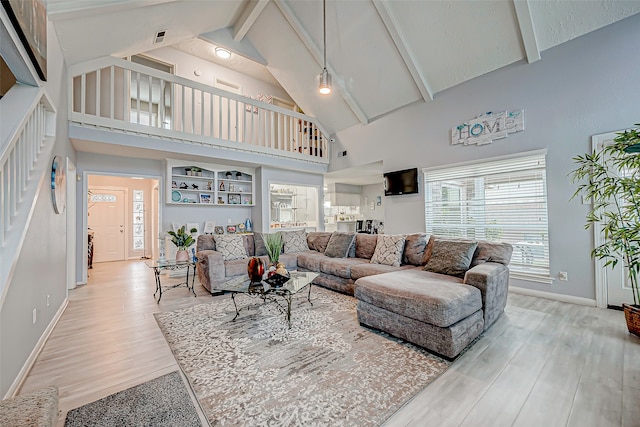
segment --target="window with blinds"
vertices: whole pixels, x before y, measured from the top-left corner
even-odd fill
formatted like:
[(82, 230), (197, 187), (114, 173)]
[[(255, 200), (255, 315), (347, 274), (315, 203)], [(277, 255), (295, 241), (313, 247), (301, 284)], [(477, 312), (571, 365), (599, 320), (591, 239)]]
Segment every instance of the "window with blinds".
[(512, 276), (533, 279), (537, 277), (544, 281), (549, 278), (549, 255), (545, 152), (535, 152), (516, 157), (503, 158), (482, 162), (467, 163), (441, 168), (424, 169), (426, 232), (436, 236), (497, 241), (512, 243), (514, 250), (510, 265)]

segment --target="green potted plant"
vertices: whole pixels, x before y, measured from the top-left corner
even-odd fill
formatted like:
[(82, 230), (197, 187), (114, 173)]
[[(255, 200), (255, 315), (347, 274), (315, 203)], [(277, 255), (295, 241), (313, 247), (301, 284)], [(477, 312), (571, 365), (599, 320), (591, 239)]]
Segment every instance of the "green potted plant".
[(604, 267), (615, 267), (621, 259), (626, 270), (633, 296), (633, 304), (622, 304), (629, 331), (635, 335), (640, 336), (640, 293), (638, 279), (640, 268), (640, 155), (634, 153), (640, 152), (640, 124), (635, 124), (636, 128), (619, 133), (613, 143), (593, 152), (575, 157), (574, 161), (579, 167), (571, 173), (573, 182), (581, 182), (572, 198), (582, 195), (593, 200), (593, 204), (587, 216), (586, 229), (600, 223), (603, 243), (593, 249), (591, 256), (605, 261)]
[(266, 249), (270, 264), (274, 265), (278, 263), (280, 255), (282, 251), (283, 243), (282, 236), (278, 233), (263, 234)]
[(176, 262), (186, 262), (189, 258), (187, 248), (193, 244), (195, 240), (191, 234), (197, 232), (197, 228), (192, 228), (188, 234), (186, 231), (186, 226), (182, 226), (181, 228), (176, 231), (169, 230), (167, 233), (171, 236), (171, 240), (174, 245), (178, 248), (176, 255)]

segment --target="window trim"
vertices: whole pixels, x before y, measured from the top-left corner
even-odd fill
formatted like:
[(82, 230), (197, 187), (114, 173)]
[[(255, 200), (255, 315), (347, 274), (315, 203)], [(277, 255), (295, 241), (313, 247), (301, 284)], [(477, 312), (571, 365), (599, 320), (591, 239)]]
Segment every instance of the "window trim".
[[(427, 176), (431, 173), (477, 165), (482, 165), (514, 159), (514, 160), (528, 157), (541, 156), (545, 156), (545, 176), (547, 168), (547, 149), (535, 150), (494, 157), (461, 162), (451, 164), (428, 167), (422, 169), (423, 177), (423, 184), (425, 185), (424, 198), (425, 229), (428, 230), (427, 218), (429, 210), (427, 199), (430, 193), (428, 187)], [(548, 193), (545, 187), (545, 200), (547, 211), (547, 222), (546, 226), (547, 230), (547, 243), (549, 253), (545, 272), (530, 272), (510, 269), (510, 277), (513, 279), (537, 282), (549, 284), (553, 283), (554, 279), (551, 275), (551, 263), (548, 206)]]

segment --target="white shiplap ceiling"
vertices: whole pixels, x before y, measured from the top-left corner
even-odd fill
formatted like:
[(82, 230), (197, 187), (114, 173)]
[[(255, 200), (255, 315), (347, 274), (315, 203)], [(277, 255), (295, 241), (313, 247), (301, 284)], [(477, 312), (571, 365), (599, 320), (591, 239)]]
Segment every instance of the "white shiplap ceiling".
[(431, 102), (442, 91), (515, 62), (544, 60), (544, 50), (640, 12), (640, 1), (606, 0), (498, 0), (494, 1), (382, 0), (327, 0), (327, 66), (333, 77), (334, 92), (326, 97), (317, 93), (317, 79), (322, 66), (322, 2), (318, 0), (253, 0), (249, 1), (207, 0), (47, 0), (47, 7), (68, 64), (75, 64), (106, 55), (122, 56), (146, 52), (158, 47), (152, 41), (157, 30), (168, 30), (162, 46), (173, 46), (206, 60), (210, 41), (256, 61), (239, 60), (228, 67), (272, 83), (271, 75), (305, 112), (318, 118), (332, 133), (354, 125), (368, 123), (380, 116), (414, 102)]

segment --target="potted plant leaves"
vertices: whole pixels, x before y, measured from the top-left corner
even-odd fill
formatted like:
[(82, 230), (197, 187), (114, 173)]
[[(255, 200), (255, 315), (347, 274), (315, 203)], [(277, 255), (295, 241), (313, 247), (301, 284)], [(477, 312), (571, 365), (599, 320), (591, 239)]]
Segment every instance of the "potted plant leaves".
[(574, 182), (581, 182), (573, 197), (581, 195), (593, 200), (593, 204), (587, 216), (586, 229), (599, 223), (604, 242), (593, 249), (591, 256), (605, 261), (604, 267), (614, 267), (621, 261), (626, 270), (633, 297), (633, 304), (622, 304), (629, 332), (640, 337), (640, 292), (638, 284), (638, 274), (640, 270), (640, 154), (635, 154), (640, 152), (640, 124), (635, 124), (636, 128), (619, 133), (612, 143), (598, 150), (574, 158), (574, 162), (578, 164), (578, 168), (571, 173)]
[(269, 276), (274, 274), (279, 265), (279, 256), (282, 251), (283, 243), (282, 237), (280, 233), (271, 233), (263, 235), (265, 245), (268, 258), (269, 258)]
[(186, 226), (183, 226), (176, 231), (169, 230), (167, 233), (171, 236), (171, 240), (174, 245), (178, 248), (176, 255), (176, 262), (184, 262), (188, 261), (189, 257), (187, 250), (188, 247), (192, 245), (195, 241), (191, 234), (197, 232), (197, 228), (192, 228), (188, 234), (186, 231)]

